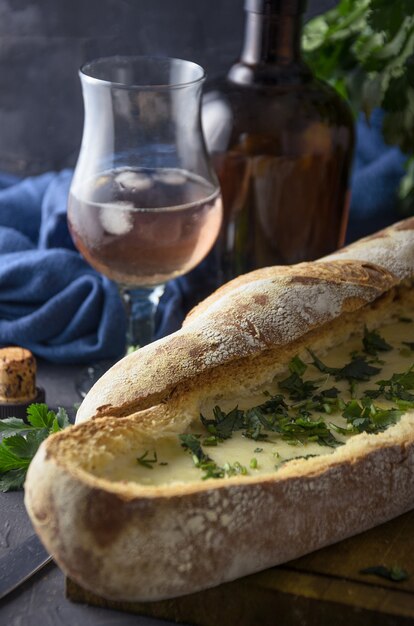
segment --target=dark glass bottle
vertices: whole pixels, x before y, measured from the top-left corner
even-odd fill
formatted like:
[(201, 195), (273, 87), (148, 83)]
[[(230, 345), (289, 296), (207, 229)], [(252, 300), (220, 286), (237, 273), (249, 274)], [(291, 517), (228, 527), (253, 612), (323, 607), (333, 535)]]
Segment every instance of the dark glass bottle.
[(302, 0), (246, 0), (246, 32), (241, 58), (230, 70), (226, 77), (212, 84), (204, 99), (203, 122), (207, 143), (221, 183), (224, 203), (224, 222), (216, 249), (220, 259), (221, 282), (258, 267), (312, 260), (331, 252), (343, 243), (345, 233), (349, 200), (349, 176), (353, 145), (353, 119), (348, 106), (331, 87), (316, 79), (301, 58), (300, 41), (304, 4)]

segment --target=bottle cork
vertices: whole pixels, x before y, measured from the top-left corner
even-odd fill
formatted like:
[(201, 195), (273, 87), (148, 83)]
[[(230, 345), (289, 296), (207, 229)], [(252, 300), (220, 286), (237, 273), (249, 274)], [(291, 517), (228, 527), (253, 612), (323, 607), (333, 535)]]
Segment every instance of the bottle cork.
[(44, 400), (44, 391), (36, 387), (36, 361), (32, 353), (28, 350), (24, 348), (14, 346), (0, 349), (0, 418), (11, 416), (21, 417), (25, 417), (27, 406), (32, 402), (40, 402)]

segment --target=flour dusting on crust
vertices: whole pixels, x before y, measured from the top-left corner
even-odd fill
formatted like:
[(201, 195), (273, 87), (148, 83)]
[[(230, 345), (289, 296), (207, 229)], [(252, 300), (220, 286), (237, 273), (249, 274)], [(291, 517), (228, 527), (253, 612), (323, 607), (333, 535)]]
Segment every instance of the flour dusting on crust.
[(382, 294), (414, 274), (414, 220), (407, 220), (315, 263), (303, 263), (296, 266), (265, 268), (240, 277), (221, 288), (197, 307), (179, 331), (124, 358), (107, 372), (90, 391), (78, 411), (77, 422), (107, 415), (124, 416), (165, 402), (177, 386), (235, 360), (256, 356), (265, 350), (284, 346), (346, 313), (355, 311), (379, 298)]

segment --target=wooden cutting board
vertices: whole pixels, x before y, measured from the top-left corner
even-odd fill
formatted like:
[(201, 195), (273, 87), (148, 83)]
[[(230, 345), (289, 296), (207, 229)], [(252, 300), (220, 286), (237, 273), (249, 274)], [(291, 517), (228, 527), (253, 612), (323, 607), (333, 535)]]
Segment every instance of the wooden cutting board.
[[(401, 626), (414, 626), (414, 510), (405, 515), (364, 533), (286, 564), (214, 588), (175, 599), (150, 603), (111, 602), (85, 591), (67, 578), (67, 597), (71, 600), (199, 626)], [(398, 566), (407, 571), (409, 577), (406, 581), (395, 582), (373, 575), (362, 574), (360, 570), (379, 565), (389, 567)]]

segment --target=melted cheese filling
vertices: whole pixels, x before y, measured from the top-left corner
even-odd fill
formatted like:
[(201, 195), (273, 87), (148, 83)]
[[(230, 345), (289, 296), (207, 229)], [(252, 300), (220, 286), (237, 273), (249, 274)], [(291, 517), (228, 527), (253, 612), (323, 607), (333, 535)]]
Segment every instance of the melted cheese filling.
[[(178, 436), (155, 439), (153, 446), (146, 446), (124, 455), (113, 459), (100, 468), (95, 468), (94, 475), (113, 481), (128, 482), (132, 481), (151, 486), (201, 481), (203, 477), (203, 471), (195, 465), (191, 453), (183, 448)], [(221, 442), (216, 446), (203, 446), (203, 451), (220, 467), (236, 462), (245, 467), (249, 476), (254, 476), (273, 473), (285, 462), (296, 457), (331, 454), (335, 448), (313, 442), (291, 444), (276, 433), (267, 431), (269, 440), (257, 441), (244, 437), (241, 430), (233, 433), (232, 437)], [(381, 368), (380, 372), (365, 382), (357, 382), (355, 397), (360, 399), (365, 391), (378, 388), (376, 381), (388, 379), (394, 374), (406, 371), (414, 363), (414, 351), (403, 343), (414, 341), (414, 323), (397, 319), (378, 330), (383, 339), (392, 346), (392, 351), (378, 352), (377, 357), (382, 363), (371, 362), (373, 366)], [(283, 393), (289, 406), (293, 403), (285, 390), (279, 388), (278, 383), (287, 377), (288, 373), (283, 376), (278, 376), (271, 384), (247, 397), (234, 396), (220, 399), (220, 408), (226, 413), (235, 407), (244, 410), (260, 405), (269, 399), (269, 394), (274, 395)], [(323, 374), (312, 365), (310, 356), (307, 360), (308, 367), (303, 376), (304, 380), (320, 380), (318, 388), (314, 393), (319, 393), (334, 386), (339, 390), (339, 396), (345, 403), (352, 399), (348, 380), (336, 381), (332, 375)], [(346, 343), (327, 352), (321, 360), (330, 367), (342, 367), (350, 361), (353, 351), (362, 354), (362, 337), (351, 337)], [(330, 427), (330, 422), (346, 429), (347, 423), (340, 410), (329, 414), (318, 412), (311, 413), (311, 419), (323, 419), (337, 440), (344, 443), (350, 436), (339, 434)], [(201, 443), (209, 434), (197, 416), (188, 432), (202, 435)], [(204, 417), (211, 418), (216, 400), (204, 402), (202, 409)], [(396, 404), (379, 397), (373, 401), (376, 407), (388, 409)], [(144, 458), (144, 464), (137, 461), (139, 457)], [(366, 355), (368, 361), (374, 358)]]

